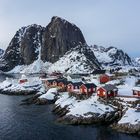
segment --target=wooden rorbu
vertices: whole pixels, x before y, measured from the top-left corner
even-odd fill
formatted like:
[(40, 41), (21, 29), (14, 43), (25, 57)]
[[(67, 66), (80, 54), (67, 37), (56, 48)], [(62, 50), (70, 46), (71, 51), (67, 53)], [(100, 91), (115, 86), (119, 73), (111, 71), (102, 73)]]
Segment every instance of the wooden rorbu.
[(70, 92), (78, 91), (80, 88), (80, 86), (84, 83), (80, 82), (68, 82), (67, 87), (67, 91)]
[(22, 84), (28, 81), (27, 77), (24, 75), (22, 75), (20, 80), (19, 78), (19, 83)]
[(140, 87), (133, 87), (132, 91), (133, 89), (133, 95), (137, 97), (140, 97)]
[(102, 87), (99, 87), (97, 90), (97, 96), (104, 98), (108, 98), (117, 96), (118, 92), (118, 88), (116, 86), (109, 84)]
[(82, 84), (80, 87), (80, 93), (83, 94), (91, 94), (96, 92), (96, 90), (97, 86), (95, 84), (91, 83), (85, 83), (87, 84)]
[(108, 82), (109, 80), (110, 82), (110, 76), (106, 74), (104, 74), (100, 76), (99, 79), (101, 84), (104, 84)]

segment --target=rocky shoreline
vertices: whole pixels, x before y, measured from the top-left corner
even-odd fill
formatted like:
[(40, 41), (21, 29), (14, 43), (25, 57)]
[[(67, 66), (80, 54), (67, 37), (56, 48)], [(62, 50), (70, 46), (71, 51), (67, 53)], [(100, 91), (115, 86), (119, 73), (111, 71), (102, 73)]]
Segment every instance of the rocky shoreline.
[[(68, 106), (63, 107), (63, 108), (59, 106), (55, 105), (54, 106), (54, 107), (52, 111), (53, 112), (59, 116), (60, 117), (56, 120), (59, 122), (65, 123), (68, 124), (72, 124), (76, 125), (81, 124), (98, 124), (96, 123), (101, 124), (109, 124), (113, 122), (118, 120), (120, 118), (121, 114), (121, 112), (117, 111), (119, 112), (115, 111), (109, 112), (105, 114), (101, 115), (97, 113), (89, 112), (85, 114), (84, 115), (88, 117), (78, 116), (79, 117), (72, 115), (65, 115), (70, 111), (67, 108)], [(90, 114), (90, 117), (87, 116), (89, 116)]]
[(0, 94), (11, 95), (29, 95), (36, 94), (36, 91), (32, 90), (19, 90), (15, 91), (9, 90), (0, 90)]
[(135, 134), (140, 135), (140, 123), (134, 125), (129, 123), (122, 124), (118, 124), (117, 122), (117, 124), (113, 124), (112, 123), (111, 128), (118, 131), (119, 132), (131, 134)]
[(37, 105), (41, 105), (54, 104), (57, 99), (57, 96), (55, 96), (53, 100), (49, 100), (45, 98), (38, 98), (43, 94), (37, 94), (33, 95), (33, 96), (26, 99), (22, 100), (22, 103), (19, 105), (29, 105), (33, 104)]
[[(54, 114), (58, 115), (58, 117), (57, 122), (66, 124), (75, 125), (83, 125), (96, 124), (107, 125), (113, 129), (120, 132), (124, 133), (140, 135), (140, 123), (134, 125), (129, 123), (120, 124), (118, 123), (119, 121), (125, 113), (127, 109), (128, 108), (124, 109), (124, 105), (118, 102), (122, 100), (112, 100), (105, 102), (102, 100), (98, 99), (98, 101), (106, 106), (107, 104), (111, 104), (114, 108), (114, 110), (112, 111), (107, 111), (103, 114), (96, 113), (92, 112), (86, 112), (83, 117), (83, 115), (75, 115), (69, 114), (70, 111), (69, 106), (70, 106), (69, 104), (62, 107), (61, 105), (56, 103), (61, 97), (60, 93), (55, 95), (53, 100), (49, 100), (45, 98), (38, 98), (43, 94), (35, 94), (38, 92), (35, 90), (20, 90), (14, 91), (0, 90), (1, 94), (12, 95), (29, 95), (34, 94), (33, 96), (26, 99), (22, 100), (22, 103), (19, 105), (30, 105), (32, 104), (39, 105), (54, 104), (52, 111)], [(139, 100), (136, 101), (132, 102), (131, 103), (132, 107), (133, 106), (138, 103), (139, 103)], [(82, 100), (78, 100), (78, 102), (84, 101)], [(70, 97), (68, 98), (72, 98), (74, 97)], [(130, 105), (130, 102), (128, 102), (129, 103)]]

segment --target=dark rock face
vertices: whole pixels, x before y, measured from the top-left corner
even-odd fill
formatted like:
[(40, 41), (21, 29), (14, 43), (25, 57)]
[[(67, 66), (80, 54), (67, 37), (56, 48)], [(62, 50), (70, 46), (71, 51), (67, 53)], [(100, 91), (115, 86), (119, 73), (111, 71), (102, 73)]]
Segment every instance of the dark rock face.
[(4, 53), (4, 50), (2, 49), (0, 49), (0, 59)]
[(39, 50), (40, 49), (41, 49), (42, 40), (42, 36), (44, 29), (44, 28), (38, 25), (34, 24), (35, 25), (26, 26), (28, 27), (23, 27), (17, 31), (15, 35), (11, 41), (2, 58), (0, 61), (0, 65), (1, 67), (0, 69), (4, 71), (8, 71), (12, 69), (13, 68), (18, 65), (27, 64), (27, 65), (33, 63), (33, 61), (37, 59), (38, 58)]
[(46, 28), (43, 37), (43, 43), (41, 51), (41, 58), (44, 62), (47, 61), (51, 62), (55, 62), (60, 58), (58, 57), (62, 57), (66, 52), (72, 48), (76, 47), (78, 45), (84, 44), (86, 43), (82, 33), (78, 27), (70, 23), (69, 22), (58, 17), (53, 17), (51, 21), (47, 27)]
[(14, 68), (15, 66), (24, 64), (28, 65), (32, 63), (40, 57), (44, 62), (48, 61), (50, 62), (54, 62), (58, 60), (61, 57), (69, 50), (72, 48), (76, 47), (78, 45), (86, 44), (86, 42), (84, 38), (82, 33), (78, 27), (70, 23), (69, 22), (58, 17), (53, 17), (51, 21), (47, 27), (45, 28), (35, 24), (26, 27), (22, 27), (21, 29), (17, 31), (15, 35), (11, 41), (3, 56), (0, 61), (0, 70), (4, 71), (8, 71)]
[(113, 59), (112, 65), (114, 63), (115, 64), (116, 63), (117, 64), (116, 60), (123, 62), (122, 63), (122, 65), (132, 65), (132, 61), (130, 57), (129, 57), (127, 53), (125, 53), (121, 50), (118, 49), (114, 47), (110, 47), (106, 49), (106, 52), (110, 51), (112, 49), (116, 49), (116, 53), (115, 54), (111, 54), (110, 52), (109, 56)]

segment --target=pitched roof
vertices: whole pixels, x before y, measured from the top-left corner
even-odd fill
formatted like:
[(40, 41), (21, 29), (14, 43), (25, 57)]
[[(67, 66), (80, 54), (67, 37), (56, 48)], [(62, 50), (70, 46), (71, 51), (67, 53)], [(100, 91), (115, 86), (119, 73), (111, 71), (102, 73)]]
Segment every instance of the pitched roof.
[(81, 77), (82, 76), (75, 74), (71, 74), (73, 75), (68, 75), (73, 79), (80, 79)]
[(118, 89), (115, 85), (109, 84), (106, 85), (101, 88), (103, 88), (107, 91), (118, 90)]
[(88, 88), (94, 87), (98, 87), (93, 83), (87, 83), (82, 85), (86, 86)]
[(63, 78), (64, 79), (58, 79), (55, 81), (60, 82), (61, 82), (65, 84), (67, 84), (67, 79)]
[(133, 87), (132, 91), (133, 90), (140, 91), (140, 87), (138, 85), (137, 87)]
[(95, 70), (90, 74), (105, 74), (105, 71), (107, 70)]
[(71, 84), (75, 86), (80, 86), (84, 83), (80, 82), (72, 82)]
[(53, 82), (58, 80), (56, 79), (51, 79), (46, 81), (48, 81), (49, 82)]

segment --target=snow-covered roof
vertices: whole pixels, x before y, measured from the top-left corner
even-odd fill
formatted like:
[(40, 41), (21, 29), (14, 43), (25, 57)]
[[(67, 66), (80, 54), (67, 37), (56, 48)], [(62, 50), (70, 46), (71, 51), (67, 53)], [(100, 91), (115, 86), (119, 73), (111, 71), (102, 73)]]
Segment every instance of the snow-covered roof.
[(21, 79), (27, 79), (26, 75), (22, 74)]
[[(106, 91), (117, 90), (119, 89), (115, 86), (116, 85), (108, 84), (102, 87), (99, 87), (105, 89)], [(98, 87), (98, 89), (99, 89), (99, 88)]]
[(133, 87), (132, 90), (140, 91), (140, 87)]

